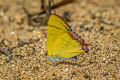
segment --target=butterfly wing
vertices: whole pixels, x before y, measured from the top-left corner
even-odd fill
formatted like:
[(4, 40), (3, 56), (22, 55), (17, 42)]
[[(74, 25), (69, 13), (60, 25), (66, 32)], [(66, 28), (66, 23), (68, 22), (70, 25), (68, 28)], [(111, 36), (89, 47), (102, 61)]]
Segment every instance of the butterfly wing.
[(47, 50), (48, 56), (52, 57), (52, 58), (56, 57), (61, 58), (69, 58), (77, 55), (85, 51), (82, 50), (81, 48), (80, 50), (81, 46), (76, 40), (72, 39), (72, 38), (68, 33), (67, 31), (71, 28), (61, 19), (61, 18), (55, 15), (51, 15), (48, 22), (47, 37)]
[[(48, 22), (48, 29), (47, 29), (47, 53), (48, 53), (48, 55), (50, 54), (52, 49), (54, 49), (54, 46), (53, 46), (54, 40), (56, 40), (56, 38), (59, 38), (59, 35), (62, 35), (63, 32), (66, 32), (68, 28), (69, 29), (70, 27), (59, 17), (55, 15), (51, 15)], [(52, 48), (53, 47), (53, 48)]]

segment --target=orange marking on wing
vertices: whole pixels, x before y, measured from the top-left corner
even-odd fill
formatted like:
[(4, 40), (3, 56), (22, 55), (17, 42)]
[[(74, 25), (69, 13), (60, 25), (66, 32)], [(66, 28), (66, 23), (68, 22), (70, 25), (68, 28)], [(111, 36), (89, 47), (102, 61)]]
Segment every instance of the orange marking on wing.
[[(88, 53), (88, 49), (87, 46), (91, 44), (86, 44), (83, 39), (80, 39), (82, 38), (78, 36), (73, 32), (68, 32), (71, 37), (76, 40), (81, 44), (83, 50), (87, 53)], [(84, 48), (85, 45), (86, 48)]]

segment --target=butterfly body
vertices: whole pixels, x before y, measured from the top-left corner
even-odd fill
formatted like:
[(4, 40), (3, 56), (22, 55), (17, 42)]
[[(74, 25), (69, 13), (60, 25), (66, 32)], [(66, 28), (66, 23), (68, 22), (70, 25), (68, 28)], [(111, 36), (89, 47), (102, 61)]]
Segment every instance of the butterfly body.
[(57, 61), (64, 59), (67, 59), (72, 58), (80, 54), (80, 53), (87, 52), (88, 50), (87, 45), (84, 40), (79, 37), (76, 33), (72, 32), (72, 30), (70, 26), (68, 26), (68, 24), (62, 19), (58, 16), (53, 14), (52, 14), (49, 19), (48, 22), (47, 37), (47, 55), (48, 55), (50, 60)]

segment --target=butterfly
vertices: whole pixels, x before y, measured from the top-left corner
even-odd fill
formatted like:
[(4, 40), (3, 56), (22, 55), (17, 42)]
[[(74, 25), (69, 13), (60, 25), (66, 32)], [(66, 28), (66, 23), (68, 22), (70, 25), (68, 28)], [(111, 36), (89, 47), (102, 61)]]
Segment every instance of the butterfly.
[(59, 16), (54, 14), (51, 14), (48, 21), (47, 34), (47, 39), (46, 43), (47, 47), (47, 56), (48, 56), (50, 60), (54, 61), (58, 61), (66, 59), (78, 58), (75, 56), (77, 56), (81, 53), (88, 52), (88, 46), (87, 48), (88, 44), (85, 41), (74, 32), (73, 31), (69, 25)]

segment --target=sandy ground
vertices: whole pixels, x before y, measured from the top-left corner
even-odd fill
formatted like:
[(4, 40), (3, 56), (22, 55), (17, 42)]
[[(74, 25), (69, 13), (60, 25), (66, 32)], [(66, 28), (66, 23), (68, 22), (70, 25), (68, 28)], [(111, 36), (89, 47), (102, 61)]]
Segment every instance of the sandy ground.
[(13, 49), (12, 52), (13, 59), (8, 63), (6, 63), (6, 55), (2, 54), (0, 56), (0, 80), (120, 80), (120, 1), (118, 0), (78, 0), (78, 1), (58, 8), (53, 11), (54, 12), (59, 15), (62, 15), (65, 11), (69, 11), (71, 14), (71, 22), (69, 22), (69, 23), (77, 34), (83, 38), (87, 42), (92, 44), (89, 47), (90, 50), (89, 53), (85, 53), (81, 54), (77, 60), (69, 60), (57, 62), (53, 62), (47, 59), (44, 55), (46, 51), (46, 29), (42, 30), (47, 26), (40, 25), (39, 27), (33, 26), (28, 25), (27, 21), (27, 17), (22, 7), (25, 6), (30, 13), (32, 13), (39, 12), (40, 8), (40, 1), (38, 0), (0, 0), (0, 46), (6, 49), (13, 48), (11, 47), (17, 46), (18, 43), (23, 42), (29, 41), (35, 39), (41, 39), (37, 42), (34, 42), (30, 44), (27, 44), (17, 48)]

